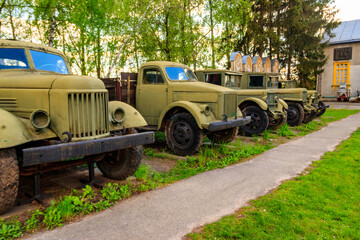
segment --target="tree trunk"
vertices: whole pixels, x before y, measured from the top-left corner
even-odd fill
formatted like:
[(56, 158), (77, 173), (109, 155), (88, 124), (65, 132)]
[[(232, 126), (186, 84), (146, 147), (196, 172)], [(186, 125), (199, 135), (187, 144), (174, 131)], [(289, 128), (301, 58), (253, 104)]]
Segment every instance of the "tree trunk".
[(13, 20), (12, 14), (12, 10), (10, 7), (9, 10), (10, 23), (13, 37), (14, 41), (16, 39), (15, 26)]
[(214, 34), (214, 30), (213, 15), (213, 11), (212, 0), (209, 0), (210, 16), (210, 22), (211, 38), (211, 60), (212, 64), (211, 65), (214, 70), (215, 68), (215, 47)]
[(52, 47), (53, 47), (54, 39), (56, 24), (55, 9), (52, 9), (51, 16), (51, 20), (49, 32), (49, 46)]
[(96, 45), (97, 53), (96, 59), (97, 61), (96, 65), (97, 73), (97, 77), (100, 78), (101, 76), (101, 41), (100, 28), (97, 29), (96, 41), (97, 47)]

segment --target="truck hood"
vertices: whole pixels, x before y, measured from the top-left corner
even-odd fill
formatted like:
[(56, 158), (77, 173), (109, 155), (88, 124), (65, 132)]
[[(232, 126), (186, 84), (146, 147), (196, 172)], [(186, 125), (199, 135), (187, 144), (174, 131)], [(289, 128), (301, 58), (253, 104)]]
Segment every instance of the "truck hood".
[(236, 91), (229, 88), (228, 88), (212, 84), (201, 82), (173, 82), (172, 86), (174, 91), (177, 92), (202, 92), (221, 93), (232, 93)]
[(104, 83), (100, 80), (96, 78), (85, 76), (56, 74), (49, 72), (20, 71), (5, 71), (0, 73), (0, 88), (10, 88), (47, 89), (105, 89)]

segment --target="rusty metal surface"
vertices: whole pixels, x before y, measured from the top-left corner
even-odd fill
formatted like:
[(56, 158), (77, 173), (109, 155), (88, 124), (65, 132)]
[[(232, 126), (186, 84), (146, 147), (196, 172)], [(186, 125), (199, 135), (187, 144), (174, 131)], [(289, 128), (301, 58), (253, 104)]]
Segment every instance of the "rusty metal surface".
[(23, 166), (28, 166), (52, 162), (55, 162), (85, 156), (93, 155), (117, 150), (127, 148), (133, 146), (147, 144), (154, 142), (154, 132), (145, 132), (147, 133), (142, 133), (111, 137), (78, 142), (74, 142), (66, 143), (55, 145), (38, 147), (23, 149)]

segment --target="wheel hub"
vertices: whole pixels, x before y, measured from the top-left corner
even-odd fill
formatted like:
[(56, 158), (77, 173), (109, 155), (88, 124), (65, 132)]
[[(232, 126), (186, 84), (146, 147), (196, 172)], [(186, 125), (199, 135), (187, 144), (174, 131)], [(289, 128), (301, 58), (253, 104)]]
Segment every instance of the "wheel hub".
[(251, 121), (250, 123), (245, 126), (247, 126), (252, 129), (255, 129), (259, 127), (260, 125), (261, 127), (261, 119), (259, 115), (255, 113), (249, 113), (251, 114), (247, 114), (246, 116), (250, 116), (251, 117)]
[(191, 127), (187, 124), (183, 122), (179, 122), (181, 123), (176, 123), (173, 128), (173, 139), (174, 139), (176, 144), (183, 147), (184, 145), (188, 145), (191, 141), (192, 138), (194, 134)]

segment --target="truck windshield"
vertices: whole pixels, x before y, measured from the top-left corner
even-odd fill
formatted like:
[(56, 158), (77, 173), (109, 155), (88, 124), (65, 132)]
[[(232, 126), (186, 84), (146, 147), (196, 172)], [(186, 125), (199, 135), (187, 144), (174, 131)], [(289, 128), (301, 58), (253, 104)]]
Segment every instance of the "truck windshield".
[(179, 67), (165, 67), (165, 70), (170, 80), (178, 80), (197, 81), (196, 77), (190, 69)]
[(0, 48), (0, 69), (29, 69), (29, 65), (27, 59), (24, 48), (23, 49), (3, 48)]
[(42, 70), (60, 73), (61, 74), (68, 74), (68, 70), (65, 62), (63, 58), (60, 56), (54, 54), (48, 53), (32, 50), (30, 50), (31, 55), (36, 69), (38, 70)]

